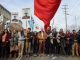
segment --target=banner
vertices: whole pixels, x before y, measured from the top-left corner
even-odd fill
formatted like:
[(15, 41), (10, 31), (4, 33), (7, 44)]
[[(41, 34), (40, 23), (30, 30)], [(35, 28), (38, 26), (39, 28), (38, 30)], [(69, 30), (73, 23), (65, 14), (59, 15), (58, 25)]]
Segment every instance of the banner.
[(22, 9), (22, 16), (23, 14), (22, 19), (26, 19), (31, 20), (31, 13), (30, 8), (26, 8)]

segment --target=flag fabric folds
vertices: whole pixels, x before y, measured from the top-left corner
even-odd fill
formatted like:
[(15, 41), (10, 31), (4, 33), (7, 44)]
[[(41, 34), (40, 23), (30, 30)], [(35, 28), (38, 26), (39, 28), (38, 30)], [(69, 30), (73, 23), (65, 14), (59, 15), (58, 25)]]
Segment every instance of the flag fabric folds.
[(34, 21), (32, 20), (28, 20), (29, 27), (30, 27), (33, 32), (34, 26)]
[(36, 24), (35, 27), (38, 31), (40, 28), (38, 25), (39, 24)]
[(47, 28), (50, 24), (51, 19), (53, 18), (61, 2), (61, 0), (34, 0), (34, 13), (38, 18), (44, 22), (45, 26), (44, 25), (45, 29), (47, 29)]

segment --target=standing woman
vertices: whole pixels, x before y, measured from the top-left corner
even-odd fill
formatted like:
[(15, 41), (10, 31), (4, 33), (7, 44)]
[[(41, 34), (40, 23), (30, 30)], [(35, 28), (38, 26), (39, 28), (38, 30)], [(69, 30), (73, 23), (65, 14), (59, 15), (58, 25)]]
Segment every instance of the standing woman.
[(5, 29), (2, 35), (2, 54), (3, 58), (6, 57), (6, 58), (9, 57), (9, 43), (10, 45), (9, 41), (10, 37), (8, 31)]
[(11, 57), (17, 57), (18, 55), (18, 45), (17, 47), (18, 43), (18, 35), (16, 30), (13, 30), (12, 35), (11, 33), (11, 38), (12, 38), (10, 42), (11, 42), (11, 48), (10, 49)]
[(18, 56), (20, 58), (22, 58), (24, 46), (24, 33), (22, 29), (18, 31), (18, 47), (19, 51)]

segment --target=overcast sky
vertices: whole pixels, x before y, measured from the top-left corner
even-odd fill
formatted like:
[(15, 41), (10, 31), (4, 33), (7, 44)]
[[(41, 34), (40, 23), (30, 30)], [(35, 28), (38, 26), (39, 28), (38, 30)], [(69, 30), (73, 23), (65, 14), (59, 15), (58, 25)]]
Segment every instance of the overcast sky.
[[(75, 21), (75, 17), (76, 15), (77, 25), (80, 25), (79, 21), (80, 23), (80, 6), (79, 8), (80, 4), (80, 0), (62, 0), (62, 1), (59, 8), (57, 12), (52, 20), (54, 19), (54, 27), (61, 28), (65, 28), (65, 23), (64, 12), (63, 11), (65, 10), (61, 9), (65, 7), (63, 5), (67, 4), (69, 6), (66, 6), (70, 9), (67, 9), (67, 10), (69, 14), (67, 17), (68, 21), (68, 26), (75, 25), (76, 25)], [(34, 10), (34, 0), (0, 0), (0, 4), (1, 4), (5, 7), (11, 12), (17, 12), (21, 13), (22, 8), (25, 8), (30, 7), (31, 9), (32, 15), (35, 20), (36, 23), (41, 23), (39, 25), (43, 26), (43, 23), (36, 18), (34, 16), (34, 12), (33, 14)]]

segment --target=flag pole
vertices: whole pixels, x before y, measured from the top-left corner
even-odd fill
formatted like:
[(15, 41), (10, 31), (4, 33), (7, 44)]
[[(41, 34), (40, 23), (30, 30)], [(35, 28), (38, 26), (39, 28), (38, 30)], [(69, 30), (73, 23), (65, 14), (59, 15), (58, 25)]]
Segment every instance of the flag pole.
[(53, 28), (54, 22), (54, 18), (52, 21), (52, 30)]
[(32, 29), (32, 33), (34, 30), (34, 20), (31, 15), (32, 25), (33, 23)]

